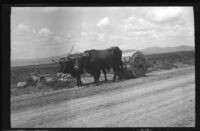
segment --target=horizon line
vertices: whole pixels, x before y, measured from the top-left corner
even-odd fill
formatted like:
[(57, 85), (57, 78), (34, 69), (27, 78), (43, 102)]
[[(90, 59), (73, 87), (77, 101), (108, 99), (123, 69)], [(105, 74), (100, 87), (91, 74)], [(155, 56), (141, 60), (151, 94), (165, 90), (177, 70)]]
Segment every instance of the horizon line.
[[(191, 45), (180, 45), (178, 46), (169, 46), (165, 47), (159, 46), (153, 46), (141, 49), (140, 50), (138, 49), (123, 49), (126, 50), (138, 50), (140, 51), (145, 49), (152, 48), (170, 48), (183, 46), (194, 47), (196, 46), (194, 45), (195, 46)], [(61, 55), (50, 56), (44, 57), (30, 58), (24, 58), (10, 59), (11, 61), (20, 60), (28, 60), (39, 59), (43, 59), (51, 57), (59, 57), (63, 55), (66, 55), (64, 54), (59, 54)], [(78, 52), (73, 52), (76, 53)]]

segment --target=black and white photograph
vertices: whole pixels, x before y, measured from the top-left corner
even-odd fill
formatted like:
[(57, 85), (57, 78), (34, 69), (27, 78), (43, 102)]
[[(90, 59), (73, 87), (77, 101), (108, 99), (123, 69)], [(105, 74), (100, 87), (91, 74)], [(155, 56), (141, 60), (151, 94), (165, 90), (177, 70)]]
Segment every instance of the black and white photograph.
[(194, 13), (193, 6), (90, 6), (56, 7), (28, 6), (16, 7), (11, 7), (10, 20), (10, 118), (11, 128), (68, 128), (79, 127), (83, 128), (94, 127), (170, 127), (195, 127), (195, 34)]

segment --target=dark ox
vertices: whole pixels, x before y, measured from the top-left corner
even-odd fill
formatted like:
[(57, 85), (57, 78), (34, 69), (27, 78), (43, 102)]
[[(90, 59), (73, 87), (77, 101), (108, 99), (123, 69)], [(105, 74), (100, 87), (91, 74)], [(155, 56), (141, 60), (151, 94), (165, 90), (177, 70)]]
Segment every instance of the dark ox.
[[(74, 55), (72, 55), (65, 58), (61, 58), (58, 63), (59, 65), (58, 73), (57, 75), (58, 77), (62, 75), (63, 74), (71, 74), (71, 76), (77, 78), (77, 84), (75, 85), (80, 86), (82, 84), (80, 75), (84, 73), (85, 72), (86, 72), (83, 68), (79, 68), (79, 70), (75, 70), (74, 68), (75, 64), (75, 59), (78, 58), (83, 57), (79, 55), (82, 55), (80, 54), (76, 55), (78, 54)], [(92, 75), (91, 72), (90, 74)], [(83, 67), (82, 65), (81, 67)], [(103, 72), (105, 72), (104, 70)]]
[(77, 70), (74, 69), (75, 57), (78, 57), (76, 56), (74, 57), (61, 58), (58, 63), (59, 63), (59, 67), (57, 76), (60, 76), (62, 74), (71, 74), (71, 76), (77, 78), (77, 84), (78, 86), (81, 85), (81, 81), (80, 76), (83, 72), (83, 70), (81, 70), (81, 69), (77, 71)]
[(90, 73), (94, 78), (94, 83), (99, 82), (100, 72), (102, 70), (104, 74), (105, 78), (105, 81), (107, 81), (106, 72), (106, 70), (110, 70), (110, 68), (113, 68), (114, 74), (113, 81), (117, 80), (116, 79), (116, 77), (117, 75), (119, 79), (122, 72), (122, 51), (117, 47), (112, 47), (104, 50), (90, 50), (86, 51), (80, 56), (75, 58), (74, 68), (76, 71), (83, 70), (86, 72)]

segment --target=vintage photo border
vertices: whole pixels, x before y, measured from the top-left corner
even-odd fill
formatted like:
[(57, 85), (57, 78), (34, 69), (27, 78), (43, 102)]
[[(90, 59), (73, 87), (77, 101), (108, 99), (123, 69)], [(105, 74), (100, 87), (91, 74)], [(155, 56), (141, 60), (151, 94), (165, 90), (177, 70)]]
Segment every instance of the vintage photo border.
[[(123, 6), (175, 6), (193, 6), (194, 11), (194, 15), (195, 37), (195, 59), (196, 57), (195, 64), (195, 74), (196, 80), (195, 99), (195, 111), (196, 115), (195, 122), (195, 128), (182, 128), (184, 129), (195, 130), (200, 127), (200, 121), (199, 106), (200, 102), (199, 93), (200, 92), (198, 79), (199, 74), (199, 70), (200, 64), (199, 66), (198, 56), (200, 40), (200, 3), (194, 2), (180, 2), (182, 3), (167, 1), (169, 2), (146, 3), (148, 2), (140, 3), (143, 2), (139, 0), (140, 4), (136, 2), (126, 3), (95, 3), (97, 2), (91, 3), (79, 3), (81, 2), (73, 3), (52, 3), (54, 4), (46, 3), (39, 3), (41, 2), (33, 3), (25, 3), (27, 2), (21, 3), (6, 3), (2, 4), (1, 8), (2, 12), (2, 25), (1, 23), (2, 29), (1, 35), (2, 40), (1, 44), (2, 50), (1, 48), (2, 54), (1, 55), (2, 61), (1, 60), (2, 69), (1, 67), (2, 73), (1, 75), (2, 79), (1, 89), (2, 105), (2, 129), (11, 129), (18, 130), (22, 128), (11, 128), (10, 119), (10, 53), (11, 49), (10, 44), (10, 21), (11, 7), (20, 7), (31, 6), (35, 7), (39, 6), (43, 7), (44, 6), (63, 6), (61, 7), (70, 6)], [(183, 129), (181, 128), (174, 128), (164, 127), (169, 130), (174, 129)], [(53, 128), (41, 128), (48, 130)], [(36, 129), (34, 128), (27, 128), (30, 129)], [(158, 128), (151, 128), (154, 129), (160, 129)], [(35, 128), (38, 129), (42, 129), (40, 128)], [(57, 129), (61, 129), (63, 128), (59, 128)], [(72, 128), (75, 129), (77, 128)], [(93, 129), (95, 128), (90, 128)], [(134, 128), (137, 129), (139, 128)]]

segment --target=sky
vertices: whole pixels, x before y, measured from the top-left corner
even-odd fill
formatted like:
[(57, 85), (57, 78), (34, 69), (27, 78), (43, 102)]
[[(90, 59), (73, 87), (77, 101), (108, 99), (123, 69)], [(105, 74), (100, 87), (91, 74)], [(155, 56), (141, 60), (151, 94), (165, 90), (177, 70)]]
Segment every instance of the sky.
[(118, 46), (121, 50), (130, 49), (134, 49), (139, 50), (153, 46), (164, 47), (170, 47), (184, 45), (194, 46), (194, 19), (193, 8), (188, 6), (186, 7), (170, 7), (166, 6), (156, 7), (150, 7), (144, 6), (146, 7), (11, 7), (11, 60), (20, 59), (41, 58), (61, 55), (69, 52), (73, 45), (73, 52), (82, 52), (91, 49), (105, 49), (114, 46)]

